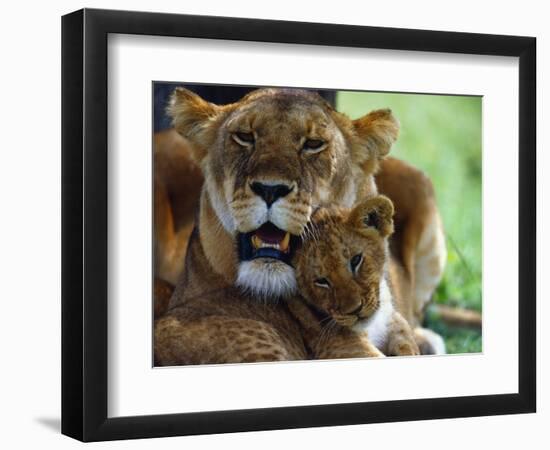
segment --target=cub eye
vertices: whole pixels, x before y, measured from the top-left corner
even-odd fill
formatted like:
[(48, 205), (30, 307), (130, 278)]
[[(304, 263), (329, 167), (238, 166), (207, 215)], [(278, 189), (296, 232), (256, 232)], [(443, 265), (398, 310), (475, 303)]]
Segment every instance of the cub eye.
[(234, 132), (232, 136), (233, 138), (239, 145), (248, 146), (254, 143), (255, 139), (253, 133), (249, 132)]
[(314, 283), (318, 286), (324, 288), (330, 288), (330, 282), (325, 278), (317, 278)]
[(350, 267), (352, 272), (355, 273), (356, 273), (363, 260), (363, 258), (362, 254), (357, 254), (352, 257), (350, 261)]
[(308, 139), (304, 142), (303, 146), (303, 150), (311, 153), (315, 153), (319, 152), (325, 148), (327, 143), (323, 141), (318, 139)]

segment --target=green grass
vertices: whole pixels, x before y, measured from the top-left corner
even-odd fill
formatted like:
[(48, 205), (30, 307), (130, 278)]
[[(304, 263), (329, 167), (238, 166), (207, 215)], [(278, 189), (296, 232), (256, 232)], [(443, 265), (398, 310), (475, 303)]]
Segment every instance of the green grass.
[[(356, 119), (374, 109), (391, 108), (401, 125), (400, 137), (390, 154), (406, 161), (423, 170), (431, 179), (435, 188), (438, 204), (444, 223), (447, 239), (448, 258), (443, 280), (434, 295), (434, 301), (482, 311), (481, 273), (482, 259), (481, 234), (482, 230), (481, 201), (482, 166), (481, 149), (481, 97), (475, 97), (386, 93), (340, 92), (337, 98), (337, 109)], [(428, 314), (427, 325), (444, 336), (449, 353), (481, 352), (481, 334), (475, 331), (449, 328)]]

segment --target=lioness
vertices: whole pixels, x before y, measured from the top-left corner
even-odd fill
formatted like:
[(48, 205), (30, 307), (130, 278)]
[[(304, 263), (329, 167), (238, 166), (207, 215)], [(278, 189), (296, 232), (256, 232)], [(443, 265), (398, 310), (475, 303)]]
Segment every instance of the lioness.
[[(305, 329), (306, 342), (316, 358), (338, 358), (356, 356), (377, 356), (371, 347), (373, 345), (384, 354), (394, 356), (407, 356), (420, 354), (411, 328), (405, 317), (412, 321), (411, 303), (405, 300), (411, 294), (410, 283), (402, 267), (389, 253), (388, 238), (393, 231), (393, 206), (389, 198), (379, 195), (360, 202), (353, 209), (333, 208), (322, 208), (313, 213), (308, 235), (292, 262), (296, 271), (299, 296), (288, 300), (289, 307)], [(311, 312), (315, 317), (312, 321)]]
[[(239, 102), (222, 106), (209, 103), (187, 89), (179, 88), (174, 92), (169, 109), (175, 128), (191, 145), (192, 156), (202, 169), (204, 179), (197, 221), (187, 249), (185, 267), (170, 301), (170, 310), (155, 324), (155, 357), (159, 364), (184, 364), (303, 359), (306, 353), (298, 325), (281, 299), (296, 292), (295, 271), (289, 263), (314, 208), (332, 204), (350, 207), (356, 200), (377, 194), (374, 176), (381, 159), (387, 155), (398, 134), (398, 123), (389, 110), (378, 110), (353, 121), (335, 110), (319, 96), (311, 92), (292, 89), (261, 89), (246, 96)], [(418, 230), (417, 243), (427, 227)], [(228, 299), (226, 294), (228, 288), (233, 290)], [(414, 239), (405, 245), (415, 245)]]

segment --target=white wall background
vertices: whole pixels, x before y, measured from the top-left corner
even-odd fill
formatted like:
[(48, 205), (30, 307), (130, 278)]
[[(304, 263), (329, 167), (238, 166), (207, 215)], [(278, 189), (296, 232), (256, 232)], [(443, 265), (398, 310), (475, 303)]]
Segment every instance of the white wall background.
[[(3, 448), (72, 448), (81, 444), (59, 434), (60, 402), (60, 16), (83, 6), (99, 8), (150, 10), (166, 12), (295, 20), (537, 36), (538, 40), (538, 68), (539, 230), (550, 225), (549, 208), (543, 208), (543, 199), (548, 197), (550, 183), (542, 181), (543, 168), (550, 163), (548, 152), (542, 152), (545, 142), (550, 142), (542, 104), (549, 105), (550, 34), (544, 2), (532, 1), (487, 3), (467, 0), (456, 2), (397, 0), (373, 3), (341, 0), (327, 4), (281, 0), (273, 2), (247, 2), (243, 0), (190, 2), (161, 0), (151, 1), (137, 0), (32, 2), (4, 2), (0, 19), (0, 64), (1, 182), (0, 259), (2, 320), (0, 327), (1, 358), (0, 385), (0, 442)], [(178, 448), (184, 446), (195, 448), (299, 448), (314, 442), (316, 447), (325, 448), (353, 444), (368, 447), (384, 445), (390, 448), (406, 445), (410, 448), (436, 449), (495, 448), (547, 448), (550, 441), (547, 431), (550, 415), (550, 390), (541, 380), (549, 380), (550, 360), (546, 347), (550, 338), (550, 328), (541, 329), (550, 309), (542, 300), (550, 290), (549, 278), (542, 275), (550, 269), (549, 258), (539, 257), (539, 301), (538, 336), (539, 412), (534, 415), (511, 416), (356, 426), (120, 442), (96, 444), (95, 448)], [(549, 236), (539, 233), (539, 254), (550, 250)]]

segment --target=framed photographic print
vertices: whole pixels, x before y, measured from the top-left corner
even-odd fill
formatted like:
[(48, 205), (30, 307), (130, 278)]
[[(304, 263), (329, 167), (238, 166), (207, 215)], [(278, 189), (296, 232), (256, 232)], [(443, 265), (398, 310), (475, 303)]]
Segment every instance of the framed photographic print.
[(535, 296), (535, 130), (535, 38), (523, 37), (86, 9), (62, 17), (63, 186), (62, 433), (84, 441), (137, 438), (535, 412)]

